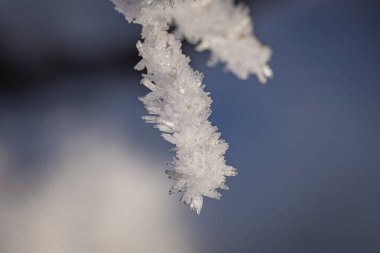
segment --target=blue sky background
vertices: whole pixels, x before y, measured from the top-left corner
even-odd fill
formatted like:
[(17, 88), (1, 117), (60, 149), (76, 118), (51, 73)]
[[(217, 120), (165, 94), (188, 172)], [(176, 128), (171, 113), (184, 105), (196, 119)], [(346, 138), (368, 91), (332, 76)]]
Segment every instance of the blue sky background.
[(206, 208), (197, 225), (215, 242), (207, 252), (378, 252), (380, 248), (378, 241), (380, 222), (378, 215), (380, 209), (379, 164), (380, 160), (379, 131), (380, 76), (378, 70), (380, 55), (380, 42), (378, 9), (374, 1), (280, 1), (276, 3), (263, 3), (253, 10), (257, 35), (274, 50), (271, 66), (274, 70), (274, 79), (264, 86), (260, 85), (254, 77), (245, 82), (240, 82), (230, 75), (221, 75), (221, 70), (204, 68), (205, 55), (193, 61), (205, 74), (205, 81), (214, 99), (212, 121), (216, 124), (231, 146), (226, 159), (239, 169), (239, 176), (228, 181), (232, 190), (227, 193), (223, 201), (206, 203)]

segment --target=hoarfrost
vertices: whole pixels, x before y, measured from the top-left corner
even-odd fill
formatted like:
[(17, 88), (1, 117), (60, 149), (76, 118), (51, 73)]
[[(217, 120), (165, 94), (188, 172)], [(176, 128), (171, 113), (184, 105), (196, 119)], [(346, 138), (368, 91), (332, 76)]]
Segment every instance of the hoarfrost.
[[(271, 54), (269, 48), (261, 44), (252, 34), (253, 30), (247, 8), (241, 5), (235, 6), (232, 0), (112, 0), (118, 11), (125, 15), (127, 20), (142, 25), (142, 40), (136, 44), (142, 60), (134, 67), (138, 70), (146, 69), (146, 74), (143, 74), (142, 84), (152, 91), (140, 99), (144, 104), (150, 115), (142, 117), (146, 122), (154, 124), (161, 132), (163, 138), (174, 145), (175, 156), (170, 164), (171, 168), (166, 172), (175, 182), (169, 193), (182, 193), (181, 200), (199, 214), (203, 204), (203, 196), (218, 199), (222, 196), (217, 189), (228, 189), (225, 182), (227, 176), (234, 176), (238, 173), (234, 168), (226, 164), (224, 155), (229, 145), (221, 139), (216, 127), (207, 120), (211, 113), (210, 105), (212, 101), (208, 93), (204, 91), (203, 75), (189, 66), (190, 59), (182, 53), (180, 39), (184, 38), (196, 45), (198, 50), (211, 50), (210, 64), (214, 64), (220, 61), (226, 64), (226, 68), (240, 78), (245, 79), (251, 74), (256, 74), (259, 80), (264, 83), (272, 74), (271, 70), (267, 64)], [(167, 32), (171, 24), (177, 24), (176, 36)]]

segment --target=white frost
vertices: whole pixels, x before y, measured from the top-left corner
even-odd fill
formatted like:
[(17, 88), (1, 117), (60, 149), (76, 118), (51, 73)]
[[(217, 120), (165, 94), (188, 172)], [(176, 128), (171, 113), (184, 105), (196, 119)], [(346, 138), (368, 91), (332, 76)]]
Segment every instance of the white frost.
[(208, 0), (206, 4), (199, 4), (199, 1), (186, 1), (177, 5), (172, 9), (171, 13), (177, 26), (177, 34), (193, 44), (197, 44), (197, 51), (210, 50), (211, 54), (209, 65), (214, 65), (220, 61), (226, 64), (226, 69), (230, 71), (241, 79), (247, 79), (251, 74), (255, 74), (263, 84), (272, 76), (272, 72), (267, 63), (270, 59), (271, 53), (270, 49), (259, 42), (253, 35), (253, 28), (248, 8), (242, 5), (235, 6), (233, 0)]
[[(271, 76), (271, 71), (267, 64), (270, 57), (270, 50), (259, 42), (252, 34), (252, 27), (248, 14), (247, 9), (241, 6), (235, 7), (232, 0), (112, 0), (118, 11), (125, 15), (127, 21), (142, 24), (142, 40), (136, 44), (142, 59), (136, 66), (137, 71), (146, 69), (142, 83), (152, 91), (141, 99), (150, 115), (142, 117), (149, 123), (153, 123), (161, 132), (163, 138), (174, 145), (175, 156), (167, 173), (170, 177), (176, 181), (169, 193), (182, 193), (182, 201), (199, 214), (203, 203), (203, 197), (207, 197), (219, 199), (221, 194), (217, 192), (217, 188), (228, 189), (225, 183), (226, 176), (233, 176), (237, 174), (235, 169), (225, 163), (224, 155), (229, 145), (221, 139), (216, 127), (212, 126), (208, 119), (211, 112), (210, 105), (212, 101), (202, 83), (203, 75), (189, 66), (190, 59), (182, 54), (180, 41), (178, 35), (184, 37), (192, 43), (198, 44), (198, 50), (210, 50), (212, 54), (211, 62), (220, 61), (226, 63), (226, 68), (244, 80), (251, 74), (256, 74), (261, 82), (265, 82), (267, 78)], [(169, 25), (177, 24), (177, 37), (168, 33)]]

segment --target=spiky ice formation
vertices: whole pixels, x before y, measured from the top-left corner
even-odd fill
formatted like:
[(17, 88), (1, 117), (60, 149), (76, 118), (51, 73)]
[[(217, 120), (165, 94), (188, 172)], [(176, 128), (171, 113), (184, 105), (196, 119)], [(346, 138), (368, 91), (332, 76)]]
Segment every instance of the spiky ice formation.
[(236, 7), (233, 0), (204, 0), (202, 4), (197, 1), (185, 1), (171, 9), (171, 14), (177, 26), (177, 34), (184, 38), (192, 44), (197, 44), (197, 51), (210, 50), (211, 54), (209, 65), (214, 65), (220, 61), (226, 64), (226, 69), (230, 71), (241, 79), (247, 79), (251, 74), (255, 74), (262, 83), (266, 82), (268, 78), (272, 77), (272, 72), (268, 64), (271, 55), (271, 51), (268, 47), (261, 44), (253, 34), (253, 26), (249, 14), (248, 8), (241, 4)]
[[(203, 197), (207, 197), (219, 199), (221, 194), (216, 191), (220, 188), (228, 189), (225, 183), (226, 176), (236, 176), (236, 171), (233, 167), (226, 165), (224, 155), (229, 146), (221, 139), (216, 127), (209, 122), (211, 99), (204, 89), (202, 74), (192, 69), (189, 65), (190, 59), (182, 54), (180, 40), (168, 32), (169, 25), (174, 21), (178, 24), (178, 32), (194, 43), (201, 41), (211, 46), (205, 47), (213, 52), (213, 59), (218, 59), (227, 63), (227, 68), (241, 78), (245, 78), (251, 73), (256, 73), (263, 82), (270, 74), (266, 62), (269, 58), (269, 51), (251, 36), (248, 43), (241, 34), (245, 34), (250, 28), (243, 28), (237, 32), (232, 32), (219, 34), (217, 30), (223, 30), (219, 25), (215, 25), (216, 31), (209, 24), (196, 36), (197, 30), (189, 24), (195, 20), (190, 18), (192, 13), (205, 22), (207, 14), (206, 8), (212, 8), (213, 0), (123, 0), (112, 0), (115, 4), (118, 11), (125, 15), (127, 21), (142, 24), (142, 40), (137, 43), (137, 47), (142, 60), (134, 67), (138, 70), (146, 69), (147, 73), (143, 75), (142, 83), (152, 91), (141, 99), (150, 115), (142, 117), (149, 123), (153, 123), (161, 132), (162, 137), (174, 145), (175, 156), (167, 173), (175, 182), (169, 193), (182, 193), (182, 201), (199, 214), (203, 204)], [(244, 52), (228, 48), (234, 44), (233, 39), (240, 46), (251, 47), (251, 56), (258, 57), (250, 59), (241, 55), (242, 60), (238, 60), (238, 56), (231, 56), (231, 54)], [(217, 0), (225, 3), (224, 7), (216, 5), (219, 9), (227, 8), (227, 12), (234, 11), (232, 2), (228, 0)], [(181, 16), (186, 10), (190, 12), (187, 17)], [(247, 16), (244, 10), (241, 14), (245, 17), (245, 23)], [(233, 50), (224, 55), (223, 50)], [(236, 14), (235, 21), (237, 24), (238, 14)], [(210, 37), (206, 35), (208, 28)], [(235, 12), (240, 13), (242, 8)], [(225, 42), (215, 43), (219, 40)]]

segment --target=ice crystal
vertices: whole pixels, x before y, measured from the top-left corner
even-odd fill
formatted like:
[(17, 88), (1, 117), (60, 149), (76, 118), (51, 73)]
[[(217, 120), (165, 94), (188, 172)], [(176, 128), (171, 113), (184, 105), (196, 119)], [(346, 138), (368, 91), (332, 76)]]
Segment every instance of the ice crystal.
[[(208, 121), (211, 111), (210, 106), (212, 101), (208, 93), (204, 91), (203, 75), (189, 66), (190, 59), (183, 54), (181, 48), (181, 36), (197, 46), (198, 50), (210, 50), (212, 54), (210, 63), (215, 63), (219, 61), (226, 63), (226, 68), (240, 78), (245, 79), (251, 74), (256, 74), (261, 82), (265, 82), (267, 78), (271, 76), (271, 71), (267, 64), (270, 57), (270, 50), (259, 42), (252, 34), (252, 28), (247, 9), (241, 5), (236, 7), (232, 0), (112, 0), (118, 11), (125, 15), (127, 20), (142, 25), (142, 41), (137, 42), (137, 47), (142, 60), (135, 66), (137, 70), (146, 70), (141, 83), (152, 91), (141, 99), (150, 115), (142, 117), (146, 122), (154, 124), (161, 132), (163, 138), (174, 145), (175, 156), (170, 164), (172, 168), (166, 172), (175, 182), (169, 193), (182, 193), (182, 201), (199, 214), (203, 204), (203, 197), (207, 197), (219, 199), (221, 195), (217, 189), (229, 189), (225, 184), (226, 176), (236, 176), (236, 171), (233, 167), (226, 165), (224, 155), (229, 145), (221, 139), (216, 127)], [(169, 26), (173, 24), (177, 26), (176, 36), (168, 32)]]
[(211, 54), (209, 65), (213, 65), (220, 61), (226, 64), (226, 69), (232, 72), (238, 77), (242, 79), (247, 79), (250, 74), (256, 74), (261, 83), (265, 83), (268, 78), (272, 76), (272, 72), (267, 63), (271, 55), (271, 51), (268, 47), (264, 46), (252, 35), (253, 31), (253, 27), (250, 18), (248, 8), (242, 5), (235, 6), (232, 0), (208, 0), (206, 4), (201, 4), (197, 1), (194, 2), (190, 1), (177, 5), (173, 8), (171, 13), (177, 26), (177, 34), (184, 38), (191, 43), (196, 44), (199, 51), (210, 50)]

